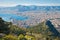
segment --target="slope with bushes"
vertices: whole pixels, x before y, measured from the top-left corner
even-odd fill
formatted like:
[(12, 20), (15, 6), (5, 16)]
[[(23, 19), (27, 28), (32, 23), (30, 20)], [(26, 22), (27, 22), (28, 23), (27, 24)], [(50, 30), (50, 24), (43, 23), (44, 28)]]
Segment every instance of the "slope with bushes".
[[(1, 17), (0, 19), (0, 40), (60, 40), (60, 33), (55, 29), (54, 25), (51, 25), (53, 24), (49, 21), (45, 21), (41, 23), (40, 23), (37, 25), (31, 27), (25, 28), (21, 28), (17, 26), (12, 24), (11, 22), (8, 22), (4, 21)], [(56, 35), (55, 36), (55, 34), (56, 34)]]

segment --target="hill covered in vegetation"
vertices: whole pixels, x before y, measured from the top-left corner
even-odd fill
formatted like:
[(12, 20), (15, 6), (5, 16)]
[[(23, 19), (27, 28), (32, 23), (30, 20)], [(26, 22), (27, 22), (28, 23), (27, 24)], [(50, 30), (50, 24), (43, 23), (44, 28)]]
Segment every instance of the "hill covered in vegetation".
[(60, 34), (55, 28), (49, 20), (47, 21), (43, 21), (45, 22), (40, 23), (37, 25), (26, 28), (21, 28), (17, 26), (12, 24), (13, 23), (9, 22), (4, 21), (1, 17), (0, 20), (0, 40), (60, 40)]

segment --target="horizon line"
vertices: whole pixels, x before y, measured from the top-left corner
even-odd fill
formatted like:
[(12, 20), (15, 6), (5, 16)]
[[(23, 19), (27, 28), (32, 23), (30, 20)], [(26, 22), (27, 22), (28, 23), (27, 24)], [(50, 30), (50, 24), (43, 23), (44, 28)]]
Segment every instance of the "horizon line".
[(11, 5), (0, 5), (0, 7), (12, 7), (20, 5), (23, 6), (60, 6), (60, 4), (15, 4)]

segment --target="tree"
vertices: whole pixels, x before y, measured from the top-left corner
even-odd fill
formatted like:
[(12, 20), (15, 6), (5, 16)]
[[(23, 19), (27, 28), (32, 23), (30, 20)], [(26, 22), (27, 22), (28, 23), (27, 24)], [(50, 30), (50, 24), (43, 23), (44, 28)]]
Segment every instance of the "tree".
[(21, 34), (25, 35), (27, 33), (23, 30), (22, 29), (22, 28), (17, 27), (19, 26), (14, 25), (10, 25), (10, 33), (12, 33), (16, 35), (20, 35)]
[(9, 32), (9, 23), (4, 21), (1, 17), (0, 19), (0, 33), (3, 33), (8, 34)]

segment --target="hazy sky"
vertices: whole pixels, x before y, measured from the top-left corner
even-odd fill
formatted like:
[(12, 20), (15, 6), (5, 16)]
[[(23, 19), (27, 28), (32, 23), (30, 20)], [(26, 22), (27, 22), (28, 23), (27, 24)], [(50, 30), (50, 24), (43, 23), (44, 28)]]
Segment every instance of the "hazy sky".
[(22, 5), (41, 5), (39, 6), (44, 5), (60, 5), (60, 0), (0, 0), (0, 6), (9, 6)]

